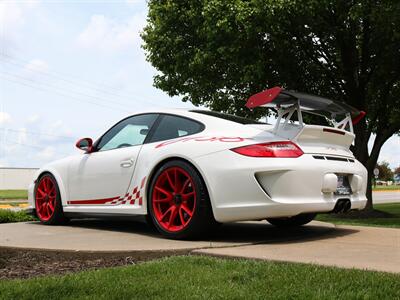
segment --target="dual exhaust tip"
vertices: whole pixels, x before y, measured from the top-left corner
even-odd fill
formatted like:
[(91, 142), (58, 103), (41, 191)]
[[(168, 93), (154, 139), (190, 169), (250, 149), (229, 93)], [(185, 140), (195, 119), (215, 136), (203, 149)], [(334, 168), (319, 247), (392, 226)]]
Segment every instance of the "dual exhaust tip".
[(336, 204), (332, 212), (333, 213), (344, 213), (348, 212), (351, 208), (351, 203), (349, 199), (339, 199)]

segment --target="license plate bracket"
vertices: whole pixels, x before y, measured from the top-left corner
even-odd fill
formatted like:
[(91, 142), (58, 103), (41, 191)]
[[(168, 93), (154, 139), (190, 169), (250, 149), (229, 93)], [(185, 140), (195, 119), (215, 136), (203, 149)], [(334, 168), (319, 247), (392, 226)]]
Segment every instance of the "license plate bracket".
[(337, 174), (338, 179), (337, 188), (335, 194), (338, 195), (348, 195), (352, 194), (351, 185), (350, 187), (349, 179), (347, 175), (339, 174)]

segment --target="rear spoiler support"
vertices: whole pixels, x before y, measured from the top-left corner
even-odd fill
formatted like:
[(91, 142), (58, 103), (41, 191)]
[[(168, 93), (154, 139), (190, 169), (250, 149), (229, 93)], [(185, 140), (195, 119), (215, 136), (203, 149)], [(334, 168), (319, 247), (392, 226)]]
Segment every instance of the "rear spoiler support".
[(353, 121), (351, 117), (350, 113), (347, 113), (345, 118), (341, 121), (340, 122), (336, 122), (334, 117), (333, 115), (331, 120), (330, 120), (333, 124), (335, 128), (345, 130), (348, 124), (349, 128), (349, 131), (352, 133), (354, 133), (353, 126)]
[[(280, 128), (284, 129), (290, 121), (295, 112), (297, 112), (298, 121), (300, 126), (304, 128), (304, 124), (302, 114), (302, 109), (298, 100), (297, 103), (293, 105), (286, 108), (278, 107), (277, 111), (278, 115), (273, 132), (276, 134)], [(353, 126), (353, 121), (350, 113), (346, 113), (344, 119), (339, 122), (335, 122), (335, 115), (332, 114), (331, 120), (325, 116), (321, 115), (320, 116), (324, 117), (337, 129), (346, 130), (347, 125), (350, 133), (354, 133)], [(284, 120), (283, 125), (281, 122), (283, 118)], [(318, 115), (320, 114), (315, 114)]]
[[(298, 120), (299, 124), (303, 127), (304, 125), (303, 121), (302, 114), (299, 102), (297, 102), (297, 103), (289, 107), (285, 108), (278, 108), (277, 113), (278, 111), (278, 116), (274, 129), (274, 133), (278, 133), (277, 132), (280, 126), (282, 118), (286, 119), (285, 120), (282, 128), (285, 128), (289, 122), (294, 113), (297, 111)], [(287, 115), (286, 117), (284, 116)]]
[[(345, 103), (317, 96), (286, 90), (278, 86), (263, 91), (253, 95), (247, 100), (246, 106), (250, 109), (257, 107), (271, 107), (277, 109), (278, 117), (274, 130), (274, 133), (278, 131), (281, 125), (285, 128), (289, 122), (294, 113), (297, 111), (299, 126), (304, 126), (302, 115), (302, 111), (324, 117), (337, 129), (346, 130), (348, 128), (351, 133), (354, 133), (353, 126), (359, 122), (366, 114), (364, 111), (360, 111), (353, 107)], [(336, 121), (338, 116), (344, 117), (344, 119), (340, 121)], [(280, 123), (283, 117), (285, 120), (283, 124)]]

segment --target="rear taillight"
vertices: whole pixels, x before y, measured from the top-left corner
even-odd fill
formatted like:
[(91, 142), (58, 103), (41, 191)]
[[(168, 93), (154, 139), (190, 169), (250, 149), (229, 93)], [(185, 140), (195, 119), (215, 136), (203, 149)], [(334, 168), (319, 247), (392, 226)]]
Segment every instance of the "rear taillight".
[(237, 153), (245, 156), (256, 157), (272, 157), (289, 158), (293, 158), (300, 157), (304, 152), (295, 144), (289, 141), (283, 141), (279, 142), (275, 142), (256, 144), (230, 149)]

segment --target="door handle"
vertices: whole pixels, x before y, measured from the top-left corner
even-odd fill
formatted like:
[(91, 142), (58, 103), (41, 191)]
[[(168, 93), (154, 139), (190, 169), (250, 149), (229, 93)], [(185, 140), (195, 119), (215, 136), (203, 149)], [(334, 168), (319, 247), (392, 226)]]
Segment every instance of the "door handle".
[(128, 168), (132, 166), (133, 165), (133, 161), (134, 160), (131, 159), (127, 160), (121, 161), (120, 166), (124, 168)]

